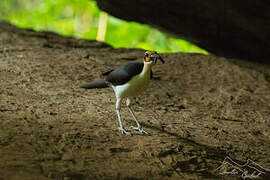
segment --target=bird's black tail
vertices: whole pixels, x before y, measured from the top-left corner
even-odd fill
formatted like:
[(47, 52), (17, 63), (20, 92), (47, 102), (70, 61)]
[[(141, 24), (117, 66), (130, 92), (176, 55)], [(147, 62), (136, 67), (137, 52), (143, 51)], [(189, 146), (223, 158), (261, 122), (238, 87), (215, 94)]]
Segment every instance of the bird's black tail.
[(104, 80), (96, 80), (98, 81), (94, 81), (89, 83), (84, 84), (81, 86), (79, 87), (87, 89), (101, 88), (105, 88), (109, 87), (108, 83)]

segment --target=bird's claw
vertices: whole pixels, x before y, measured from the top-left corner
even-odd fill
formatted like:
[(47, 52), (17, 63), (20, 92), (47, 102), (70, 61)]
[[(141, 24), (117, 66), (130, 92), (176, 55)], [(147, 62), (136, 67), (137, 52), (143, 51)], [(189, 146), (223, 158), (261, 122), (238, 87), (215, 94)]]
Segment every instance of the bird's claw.
[(142, 129), (144, 128), (140, 127), (137, 127), (131, 126), (132, 129), (133, 127), (133, 129), (138, 131), (143, 134), (149, 135), (149, 133)]
[(129, 132), (123, 128), (120, 128), (119, 126), (119, 130), (120, 130), (122, 134), (131, 135), (132, 135), (131, 132)]

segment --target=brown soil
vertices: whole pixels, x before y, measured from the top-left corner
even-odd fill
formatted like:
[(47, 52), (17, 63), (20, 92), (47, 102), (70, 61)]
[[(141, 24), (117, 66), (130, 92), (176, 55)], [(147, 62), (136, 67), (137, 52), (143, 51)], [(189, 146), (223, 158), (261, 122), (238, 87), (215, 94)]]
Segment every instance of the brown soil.
[[(145, 130), (151, 133), (150, 137), (133, 131), (134, 136), (122, 135), (118, 130), (118, 123), (115, 111), (115, 99), (112, 89), (85, 90), (78, 88), (82, 83), (100, 78), (101, 72), (132, 60), (141, 60), (144, 52), (138, 49), (114, 49), (107, 45), (93, 41), (73, 39), (46, 32), (41, 33), (19, 29), (1, 21), (0, 29), (0, 179), (33, 179), (63, 179), (67, 180), (74, 179), (239, 179), (242, 175), (221, 175), (217, 169), (227, 155), (239, 163), (244, 163), (248, 158), (265, 168), (270, 168), (270, 65), (256, 64), (239, 60), (227, 59), (210, 55), (176, 53), (172, 54), (162, 54), (165, 64), (159, 64), (154, 67), (154, 78), (146, 92), (134, 100), (134, 109)], [(123, 105), (122, 117), (127, 128), (136, 124), (127, 110)], [(261, 178), (267, 178), (267, 171)]]

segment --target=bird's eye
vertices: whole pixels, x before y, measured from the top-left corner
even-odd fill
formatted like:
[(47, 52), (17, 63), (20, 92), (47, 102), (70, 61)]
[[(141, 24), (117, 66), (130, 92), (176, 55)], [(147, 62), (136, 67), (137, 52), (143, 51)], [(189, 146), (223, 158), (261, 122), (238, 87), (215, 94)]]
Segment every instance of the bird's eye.
[(146, 53), (145, 56), (146, 57), (148, 57), (150, 55)]

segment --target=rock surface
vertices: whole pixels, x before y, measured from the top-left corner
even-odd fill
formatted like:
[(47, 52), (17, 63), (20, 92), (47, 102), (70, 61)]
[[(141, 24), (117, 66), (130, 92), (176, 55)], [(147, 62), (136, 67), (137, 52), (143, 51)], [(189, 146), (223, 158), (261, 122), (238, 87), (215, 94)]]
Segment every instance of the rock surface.
[[(270, 134), (269, 130), (270, 124), (270, 70), (269, 66), (264, 66), (239, 60), (227, 59), (211, 55), (189, 54), (178, 53), (172, 54), (161, 54), (166, 61), (165, 65), (157, 64), (154, 68), (154, 78), (147, 91), (134, 101), (134, 109), (145, 130), (151, 133), (151, 136), (143, 136), (133, 130), (134, 136), (121, 135), (118, 129), (118, 123), (115, 111), (115, 99), (112, 89), (92, 90), (86, 90), (78, 88), (83, 82), (100, 78), (101, 72), (131, 60), (142, 60), (143, 50), (135, 49), (114, 49), (105, 44), (94, 41), (81, 40), (69, 38), (46, 32), (37, 32), (19, 29), (1, 21), (0, 29), (0, 180), (73, 179), (206, 179), (241, 179), (240, 175), (222, 175), (219, 168), (227, 155), (239, 163), (244, 163), (248, 158), (265, 168), (270, 168)], [(135, 124), (130, 114), (123, 105), (122, 117), (127, 128)], [(264, 179), (269, 179), (269, 173), (259, 175)]]
[(186, 39), (195, 44), (205, 49), (214, 54), (221, 56), (239, 58), (252, 60), (258, 62), (266, 62), (270, 63), (269, 59), (270, 55), (270, 24), (269, 1), (240, 0), (236, 1), (232, 0), (212, 1), (214, 0), (195, 0), (191, 1), (185, 0), (158, 0), (154, 1), (148, 0), (131, 0), (127, 1), (119, 0), (97, 0), (98, 6), (103, 10), (119, 18), (131, 21), (135, 21), (155, 26)]

